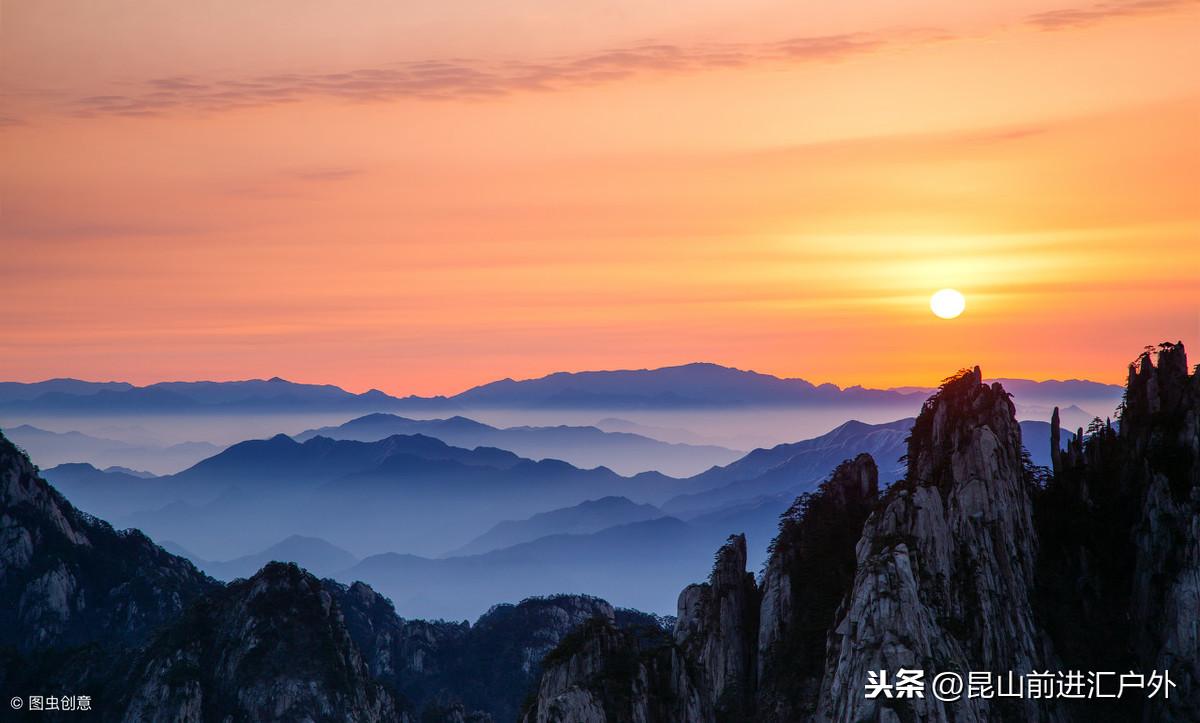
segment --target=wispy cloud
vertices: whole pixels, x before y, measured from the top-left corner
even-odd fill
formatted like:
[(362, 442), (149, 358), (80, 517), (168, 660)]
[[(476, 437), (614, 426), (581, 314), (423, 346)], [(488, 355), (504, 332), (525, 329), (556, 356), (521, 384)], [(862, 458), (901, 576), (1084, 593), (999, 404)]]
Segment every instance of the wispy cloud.
[(286, 73), (243, 78), (207, 79), (191, 76), (160, 77), (141, 82), (134, 92), (88, 96), (71, 102), (71, 113), (83, 117), (106, 116), (150, 117), (183, 111), (211, 113), (322, 98), (364, 102), (402, 99), (439, 100), (463, 100), (497, 98), (525, 92), (549, 92), (602, 84), (645, 74), (681, 74), (767, 63), (793, 64), (836, 61), (881, 50), (888, 46), (943, 37), (911, 32), (892, 38), (858, 33), (793, 38), (761, 44), (640, 44), (573, 56), (559, 56), (537, 61), (488, 62), (472, 59), (421, 60), (332, 73)]
[(1044, 12), (1028, 16), (1027, 22), (1035, 27), (1045, 30), (1059, 30), (1074, 29), (1125, 18), (1164, 14), (1198, 6), (1197, 0), (1130, 0), (1124, 1), (1095, 3), (1087, 5)]

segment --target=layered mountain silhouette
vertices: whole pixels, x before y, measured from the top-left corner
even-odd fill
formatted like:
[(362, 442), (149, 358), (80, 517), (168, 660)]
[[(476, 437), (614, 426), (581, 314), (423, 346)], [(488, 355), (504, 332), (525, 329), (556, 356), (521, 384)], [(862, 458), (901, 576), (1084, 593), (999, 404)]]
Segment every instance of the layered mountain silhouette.
[(85, 434), (77, 431), (54, 432), (29, 425), (19, 425), (5, 430), (9, 438), (46, 467), (67, 463), (86, 463), (102, 469), (114, 466), (132, 465), (155, 474), (166, 474), (179, 471), (221, 451), (221, 446), (207, 442), (189, 442), (157, 445), (139, 444)]
[[(238, 411), (395, 411), (409, 409), (456, 411), (471, 409), (667, 409), (858, 405), (894, 405), (898, 412), (914, 408), (929, 390), (913, 388), (883, 390), (852, 386), (844, 388), (706, 363), (694, 363), (654, 369), (554, 373), (537, 379), (521, 380), (503, 379), (450, 396), (397, 398), (374, 389), (358, 395), (331, 385), (300, 384), (278, 378), (231, 382), (164, 382), (141, 387), (119, 382), (98, 383), (64, 379), (33, 383), (0, 382), (0, 410), (48, 413), (223, 412)], [(1036, 382), (1025, 380), (1005, 380), (1023, 404), (1078, 404), (1107, 414), (1120, 399), (1120, 387), (1079, 380)]]
[[(894, 462), (883, 484), (898, 478), (911, 418), (879, 426), (851, 422), (812, 440), (755, 451), (735, 462), (680, 481), (651, 473), (627, 478), (603, 468), (582, 470), (558, 461), (535, 462), (496, 448), (461, 449), (424, 435), (396, 435), (372, 443), (314, 437), (300, 443), (284, 435), (238, 444), (182, 473), (148, 480), (71, 465), (48, 470), (49, 478), (91, 512), (176, 544), (204, 571), (222, 580), (246, 576), (271, 558), (298, 562), (325, 576), (367, 580), (392, 598), (404, 614), (474, 618), (496, 600), (559, 592), (602, 594), (621, 604), (668, 613), (677, 587), (704, 568), (712, 547), (736, 531), (748, 536), (748, 558), (755, 567), (764, 561), (779, 518), (797, 495), (811, 490), (842, 460), (864, 450)], [(343, 554), (341, 567), (315, 552), (277, 547), (285, 539), (316, 539)], [(643, 549), (631, 567), (610, 543), (613, 535), (635, 533)], [(1035, 459), (1049, 465), (1048, 440)], [(575, 557), (565, 564), (558, 553), (568, 547)], [(629, 525), (669, 516), (659, 524)]]
[[(274, 438), (240, 443), (178, 474), (143, 480), (71, 467), (51, 469), (51, 478), (91, 512), (175, 541), (205, 559), (228, 559), (257, 550), (293, 534), (317, 535), (358, 555), (396, 549), (433, 555), (458, 547), (497, 523), (606, 496), (619, 495), (641, 500), (664, 499), (672, 494), (679, 481), (653, 472), (624, 477), (604, 467), (586, 470), (555, 460), (534, 461), (489, 446), (466, 450), (423, 435), (397, 435), (372, 443), (316, 437), (300, 443), (280, 434)], [(219, 526), (228, 533), (215, 537), (211, 530)]]
[[(224, 382), (163, 382), (140, 387), (121, 382), (89, 382), (71, 379), (57, 379), (34, 383), (0, 382), (0, 409), (24, 412), (63, 413), (99, 413), (106, 414), (140, 412), (167, 413), (171, 412), (202, 413), (206, 412), (327, 410), (338, 411), (368, 410), (403, 404), (404, 400), (373, 390), (360, 394), (354, 394), (332, 385), (300, 384), (276, 377), (271, 379)], [(445, 398), (421, 400), (425, 405), (436, 405)]]
[(451, 552), (448, 556), (460, 556), (484, 553), (552, 535), (567, 534), (586, 534), (612, 527), (664, 517), (664, 512), (652, 505), (635, 503), (625, 497), (610, 496), (586, 501), (574, 506), (537, 514), (527, 519), (502, 521), (463, 546)]
[(452, 445), (469, 448), (484, 446), (501, 448), (531, 459), (559, 459), (584, 468), (607, 466), (622, 474), (655, 471), (674, 476), (688, 476), (718, 465), (727, 464), (742, 456), (743, 452), (714, 445), (673, 444), (636, 434), (621, 432), (607, 432), (591, 426), (518, 427), (498, 428), (460, 416), (443, 419), (417, 420), (384, 413), (377, 413), (351, 420), (341, 425), (309, 430), (293, 437), (301, 442), (317, 436), (364, 441), (374, 441), (398, 434), (408, 435), (419, 434), (434, 437)]
[(226, 581), (253, 575), (266, 564), (273, 561), (283, 561), (296, 563), (313, 574), (322, 577), (331, 577), (356, 565), (359, 560), (354, 555), (320, 538), (297, 535), (293, 535), (259, 552), (224, 561), (213, 561), (197, 558), (189, 551), (175, 543), (163, 540), (164, 549), (186, 558), (207, 574), (217, 579)]

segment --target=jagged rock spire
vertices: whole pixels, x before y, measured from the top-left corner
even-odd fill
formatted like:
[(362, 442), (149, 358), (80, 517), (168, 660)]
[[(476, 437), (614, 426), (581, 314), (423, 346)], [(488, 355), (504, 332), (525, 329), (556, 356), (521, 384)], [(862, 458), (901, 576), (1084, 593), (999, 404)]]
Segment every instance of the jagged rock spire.
[(826, 642), (838, 608), (854, 580), (856, 561), (855, 549), (864, 523), (876, 503), (878, 492), (878, 468), (869, 453), (843, 462), (814, 494), (800, 496), (784, 516), (763, 575), (758, 644), (758, 681), (756, 721), (778, 723), (810, 719), (816, 709), (826, 662)]
[[(1043, 637), (1035, 624), (1032, 601), (1037, 543), (1032, 517), (1032, 485), (1023, 467), (1020, 430), (1012, 403), (1000, 384), (984, 385), (978, 366), (947, 381), (923, 407), (909, 441), (907, 478), (890, 488), (882, 509), (869, 518), (858, 547), (857, 577), (830, 641), (829, 663), (822, 689), (820, 716), (822, 720), (890, 720), (880, 701), (862, 695), (868, 671), (922, 669), (928, 677), (941, 671), (1010, 670), (1019, 673), (1048, 668)], [(910, 701), (915, 719), (926, 721), (980, 721), (1037, 719), (1036, 704), (977, 699), (949, 705), (930, 696)]]
[(1050, 452), (1053, 472), (1056, 476), (1061, 473), (1062, 465), (1061, 438), (1060, 415), (1059, 407), (1055, 406), (1053, 410), (1050, 423), (1051, 427), (1050, 438)]
[(743, 534), (731, 536), (718, 551), (708, 583), (689, 585), (679, 596), (677, 618), (673, 637), (686, 658), (695, 662), (699, 675), (699, 685), (705, 717), (735, 718), (749, 714), (754, 683), (759, 596), (753, 575), (746, 571), (746, 540)]

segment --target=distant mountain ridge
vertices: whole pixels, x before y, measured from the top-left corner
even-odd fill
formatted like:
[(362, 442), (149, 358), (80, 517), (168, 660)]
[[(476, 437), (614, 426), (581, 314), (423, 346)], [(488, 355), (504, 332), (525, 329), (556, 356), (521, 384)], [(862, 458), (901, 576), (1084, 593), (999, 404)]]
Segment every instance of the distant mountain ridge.
[(100, 468), (124, 465), (136, 458), (138, 466), (157, 474), (176, 472), (220, 451), (224, 447), (206, 442), (185, 442), (167, 445), (133, 444), (118, 440), (86, 434), (76, 431), (56, 432), (26, 424), (6, 428), (5, 433), (12, 441), (26, 451), (42, 465), (47, 467), (65, 463), (88, 463)]
[(556, 534), (586, 534), (610, 527), (649, 520), (665, 516), (661, 510), (652, 505), (635, 503), (624, 497), (611, 496), (587, 501), (574, 506), (533, 515), (527, 519), (502, 521), (466, 545), (451, 552), (446, 556), (460, 556), (484, 553)]
[(714, 445), (674, 444), (627, 432), (608, 432), (593, 426), (525, 426), (498, 428), (461, 416), (439, 419), (415, 419), (384, 413), (373, 413), (336, 426), (308, 430), (292, 437), (302, 442), (317, 436), (364, 441), (375, 441), (397, 434), (431, 436), (458, 447), (473, 448), (484, 446), (500, 448), (531, 459), (560, 459), (583, 468), (608, 466), (622, 475), (654, 470), (673, 476), (688, 476), (717, 465), (728, 464), (745, 452)]
[(317, 410), (326, 411), (366, 411), (384, 408), (397, 408), (418, 399), (417, 407), (445, 405), (445, 397), (400, 399), (374, 389), (357, 395), (334, 385), (303, 384), (274, 377), (270, 379), (220, 382), (205, 381), (185, 382), (161, 382), (141, 387), (122, 382), (92, 382), (70, 379), (59, 379), (30, 383), (0, 382), (0, 409), (21, 412), (61, 413), (182, 412), (281, 411)]
[[(407, 409), (458, 411), (474, 408), (560, 409), (571, 408), (622, 409), (666, 409), (810, 406), (846, 404), (882, 404), (911, 405), (919, 403), (927, 393), (921, 388), (872, 389), (859, 386), (839, 387), (830, 383), (816, 384), (800, 378), (786, 378), (704, 362), (653, 369), (559, 372), (535, 379), (515, 380), (508, 378), (484, 384), (450, 396), (393, 396), (375, 389), (357, 395), (333, 385), (301, 384), (278, 378), (223, 382), (162, 382), (141, 387), (122, 382), (92, 382), (70, 379), (57, 379), (34, 383), (0, 382), (0, 410), (51, 413), (190, 412), (320, 410), (393, 411)], [(1040, 382), (1008, 379), (1003, 382), (1025, 401), (1047, 401), (1064, 405), (1080, 399), (1104, 402), (1120, 400), (1121, 386), (1078, 380)]]
[[(352, 554), (320, 538), (298, 535), (292, 535), (261, 552), (225, 561), (212, 561), (197, 559), (188, 554), (180, 555), (186, 557), (205, 573), (219, 580), (230, 580), (250, 577), (270, 562), (294, 562), (318, 577), (330, 577), (357, 564), (359, 560)], [(176, 546), (172, 549), (168, 549), (165, 541), (162, 546), (176, 555), (187, 551)]]

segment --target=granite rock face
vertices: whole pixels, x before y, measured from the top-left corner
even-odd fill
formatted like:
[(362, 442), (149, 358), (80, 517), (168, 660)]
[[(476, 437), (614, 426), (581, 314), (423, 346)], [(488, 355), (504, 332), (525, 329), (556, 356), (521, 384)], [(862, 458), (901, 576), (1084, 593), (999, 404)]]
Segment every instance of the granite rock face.
[[(348, 586), (323, 581), (343, 611), (349, 632), (364, 656), (372, 675), (399, 693), (404, 707), (431, 718), (440, 716), (446, 720), (516, 720), (524, 694), (537, 684), (543, 658), (573, 631), (592, 620), (602, 620), (617, 626), (615, 609), (605, 601), (585, 595), (558, 595), (495, 606), (473, 625), (441, 621), (409, 620), (398, 618), (391, 603), (361, 581)], [(636, 619), (652, 624), (648, 616), (623, 610)]]
[(1194, 715), (1200, 703), (1200, 371), (1190, 374), (1182, 344), (1161, 346), (1156, 365), (1147, 353), (1131, 371), (1119, 438), (1126, 447), (1132, 486), (1141, 490), (1141, 506), (1131, 537), (1135, 548), (1130, 616), (1132, 647), (1143, 670), (1172, 670), (1178, 673), (1176, 702), (1150, 706), (1147, 715)]
[(1189, 370), (1183, 345), (1166, 343), (1144, 353), (1130, 367), (1119, 427), (1097, 420), (1069, 446), (1039, 508), (1039, 526), (1046, 545), (1040, 565), (1043, 591), (1040, 611), (1065, 664), (1112, 670), (1151, 672), (1169, 670), (1176, 686), (1169, 697), (1123, 699), (1116, 704), (1087, 706), (1093, 720), (1192, 720), (1200, 706), (1200, 479), (1200, 373)]
[(367, 723), (410, 720), (397, 711), (394, 699), (373, 677), (347, 631), (340, 607), (319, 580), (292, 564), (270, 563), (252, 578), (235, 582), (202, 600), (140, 652), (130, 666), (126, 688), (131, 693), (121, 718), (125, 721), (207, 721), (352, 720)]
[(752, 712), (755, 675), (759, 598), (754, 576), (746, 571), (746, 541), (744, 535), (734, 535), (718, 551), (709, 580), (705, 583), (688, 586), (679, 596), (673, 638), (681, 656), (694, 664), (697, 674), (698, 695), (702, 700), (703, 720), (745, 719)]
[(878, 499), (878, 470), (871, 455), (862, 454), (844, 463), (812, 494), (801, 496), (783, 516), (763, 574), (757, 650), (758, 688), (756, 695), (757, 720), (784, 722), (814, 715), (826, 663), (826, 648), (830, 625), (856, 574), (856, 545), (866, 520)]
[(1054, 716), (1045, 702), (975, 698), (947, 704), (932, 696), (902, 699), (866, 698), (862, 692), (868, 671), (924, 670), (928, 679), (940, 672), (1009, 671), (1020, 674), (1057, 668), (1033, 613), (1033, 600), (1038, 543), (1033, 520), (1035, 485), (1023, 462), (1021, 437), (1012, 402), (999, 384), (984, 385), (978, 367), (949, 380), (923, 407), (909, 439), (907, 478), (893, 486), (863, 529), (854, 583), (830, 640), (829, 665), (822, 688), (820, 717), (827, 720), (898, 720), (905, 716), (931, 721), (1036, 720)]
[(129, 644), (141, 640), (153, 629), (175, 619), (191, 601), (220, 586), (185, 560), (168, 554), (137, 531), (116, 531), (109, 525), (77, 510), (39, 475), (29, 458), (0, 434), (0, 603), (0, 645), (11, 645), (21, 652), (54, 650), (93, 643)]
[(634, 723), (651, 723), (655, 721), (713, 721), (706, 693), (699, 684), (699, 674), (689, 666), (669, 634), (659, 628), (620, 629), (604, 618), (595, 618), (566, 638), (544, 661), (544, 669), (531, 702), (522, 715), (522, 723), (608, 723), (612, 721), (630, 721)]
[[(746, 570), (746, 542), (742, 535), (732, 536), (718, 552), (708, 582), (687, 587), (680, 595), (675, 625), (669, 636), (645, 635), (645, 629), (617, 630), (608, 624), (591, 623), (550, 653), (537, 693), (523, 720), (527, 723), (586, 720), (719, 723), (764, 720), (795, 721), (801, 708), (799, 697), (811, 708), (820, 683), (828, 624), (809, 612), (808, 602), (832, 614), (854, 574), (854, 544), (877, 493), (878, 470), (868, 454), (842, 464), (817, 492), (801, 497), (785, 517), (760, 587)], [(796, 691), (791, 678), (803, 670), (806, 697)]]

